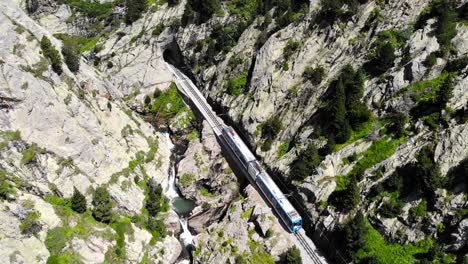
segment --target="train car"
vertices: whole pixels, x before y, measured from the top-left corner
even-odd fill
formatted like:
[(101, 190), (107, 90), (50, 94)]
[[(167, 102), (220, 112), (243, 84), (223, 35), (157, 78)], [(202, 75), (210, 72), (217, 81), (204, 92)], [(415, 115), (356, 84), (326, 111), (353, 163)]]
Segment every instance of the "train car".
[(268, 173), (263, 170), (256, 178), (257, 185), (286, 225), (293, 232), (299, 231), (302, 227), (302, 218), (271, 178)]
[(296, 232), (302, 228), (302, 219), (289, 201), (274, 182), (266, 171), (261, 166), (253, 154), (238, 135), (232, 127), (225, 127), (223, 130), (223, 137), (238, 159), (239, 159), (251, 178), (256, 184), (285, 224), (291, 232)]
[(224, 128), (223, 129), (223, 134), (224, 138), (230, 147), (246, 169), (248, 169), (248, 166), (249, 162), (256, 160), (255, 156), (253, 154), (245, 144), (239, 136), (232, 127), (226, 127)]

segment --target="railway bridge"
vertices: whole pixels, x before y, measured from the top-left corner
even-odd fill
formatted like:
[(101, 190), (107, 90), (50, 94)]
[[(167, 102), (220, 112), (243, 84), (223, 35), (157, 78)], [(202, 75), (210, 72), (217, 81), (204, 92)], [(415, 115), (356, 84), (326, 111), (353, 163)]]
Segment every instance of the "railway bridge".
[[(216, 136), (220, 139), (222, 139), (222, 132), (224, 127), (226, 127), (222, 119), (219, 118), (212, 109), (203, 95), (192, 81), (185, 75), (171, 64), (167, 63), (166, 65), (174, 77), (174, 81), (178, 87), (179, 91), (192, 101), (193, 104), (207, 121), (213, 130)], [(297, 232), (290, 234), (290, 238), (300, 250), (303, 263), (308, 264), (327, 264), (326, 260), (320, 253), (315, 245), (310, 238), (306, 236), (304, 229), (302, 229)], [(278, 217), (280, 223), (283, 221)], [(271, 206), (267, 200), (265, 202)], [(220, 140), (221, 143), (225, 141)]]

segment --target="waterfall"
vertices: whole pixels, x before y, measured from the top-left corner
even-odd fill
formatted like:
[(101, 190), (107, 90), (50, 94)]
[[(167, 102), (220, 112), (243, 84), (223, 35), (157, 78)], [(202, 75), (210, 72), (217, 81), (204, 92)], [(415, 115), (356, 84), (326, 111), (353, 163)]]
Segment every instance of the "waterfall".
[(180, 236), (180, 238), (182, 242), (185, 246), (188, 246), (193, 244), (193, 239), (194, 237), (190, 232), (188, 228), (188, 224), (187, 219), (183, 218), (180, 218), (180, 222), (182, 227), (183, 232), (182, 233)]
[[(180, 235), (180, 240), (185, 247), (193, 245), (193, 240), (194, 236), (190, 232), (188, 228), (188, 222), (186, 218), (179, 213), (180, 209), (175, 208), (175, 202), (184, 203), (186, 204), (191, 202), (187, 201), (182, 197), (180, 197), (176, 183), (175, 179), (176, 175), (175, 170), (175, 165), (176, 161), (175, 161), (174, 157), (171, 157), (171, 162), (170, 167), (168, 172), (169, 174), (167, 185), (164, 192), (167, 197), (170, 198), (172, 207), (179, 215), (179, 220), (183, 231)], [(175, 147), (170, 138), (169, 133), (165, 134), (167, 140), (166, 141), (169, 148), (172, 152)], [(186, 214), (185, 212), (181, 214)], [(192, 206), (189, 210), (191, 210)]]
[[(178, 190), (178, 189), (175, 182), (175, 162), (172, 157), (169, 172), (168, 183), (165, 189), (165, 195), (172, 200), (175, 198), (179, 197)], [(171, 140), (169, 134), (170, 133), (166, 133), (166, 141), (168, 146), (171, 151), (174, 149), (174, 145)]]

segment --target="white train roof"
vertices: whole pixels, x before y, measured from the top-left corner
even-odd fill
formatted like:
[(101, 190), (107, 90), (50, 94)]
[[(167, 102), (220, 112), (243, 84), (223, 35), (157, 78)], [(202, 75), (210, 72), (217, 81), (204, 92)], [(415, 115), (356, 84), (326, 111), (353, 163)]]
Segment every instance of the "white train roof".
[(247, 161), (251, 161), (256, 159), (254, 155), (252, 153), (239, 136), (232, 127), (225, 127), (225, 129), (240, 151), (244, 156)]
[(277, 199), (279, 203), (289, 215), (292, 219), (296, 219), (301, 217), (300, 216), (292, 205), (283, 193), (276, 184), (271, 178), (269, 174), (264, 171), (261, 175), (259, 175), (276, 198)]

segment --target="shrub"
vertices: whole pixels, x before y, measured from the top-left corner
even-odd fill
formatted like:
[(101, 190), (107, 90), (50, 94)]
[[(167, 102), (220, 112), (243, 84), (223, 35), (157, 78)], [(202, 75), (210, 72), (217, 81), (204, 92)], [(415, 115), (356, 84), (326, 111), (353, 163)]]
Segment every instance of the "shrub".
[(152, 36), (158, 36), (164, 31), (165, 27), (166, 26), (162, 23), (159, 23), (154, 29), (152, 32)]
[(286, 253), (286, 263), (289, 264), (303, 264), (302, 259), (300, 251), (296, 246), (292, 246)]
[(183, 25), (189, 22), (194, 22), (200, 24), (205, 22), (211, 18), (215, 13), (219, 14), (223, 12), (221, 6), (220, 0), (189, 0), (186, 5), (182, 20)]
[(153, 235), (158, 239), (166, 236), (167, 235), (167, 231), (165, 223), (161, 220), (156, 218), (157, 217), (151, 217), (151, 215), (148, 219), (147, 224), (148, 229), (153, 232)]
[(48, 38), (44, 35), (41, 40), (40, 45), (41, 48), (44, 56), (49, 59), (52, 65), (52, 69), (58, 74), (60, 75), (63, 71), (61, 67), (62, 62), (59, 53), (54, 47)]
[(321, 163), (323, 157), (319, 155), (318, 151), (313, 143), (308, 145), (307, 149), (300, 154), (297, 158), (291, 165), (291, 173), (293, 176), (293, 178), (305, 179), (308, 176), (315, 174), (317, 166)]
[(32, 144), (29, 148), (25, 150), (22, 157), (21, 162), (23, 165), (31, 163), (36, 161), (36, 154), (38, 150), (38, 148), (36, 144)]
[(382, 204), (378, 209), (378, 213), (384, 217), (389, 218), (393, 218), (401, 214), (404, 204), (400, 201), (399, 200), (392, 197), (387, 201)]
[(13, 187), (7, 180), (6, 173), (2, 170), (0, 168), (0, 200), (6, 200), (12, 198), (12, 197), (15, 193), (15, 191)]
[(29, 235), (38, 233), (42, 228), (41, 224), (39, 223), (40, 213), (36, 211), (31, 211), (33, 212), (28, 213), (24, 219), (22, 221), (19, 227), (22, 233), (22, 234)]
[(92, 203), (93, 207), (92, 213), (95, 219), (98, 221), (102, 222), (107, 223), (111, 222), (112, 218), (112, 203), (110, 195), (106, 188), (103, 186), (99, 186), (101, 187), (97, 187), (95, 191), (94, 191)]
[(299, 42), (292, 38), (290, 38), (286, 46), (283, 50), (283, 54), (286, 61), (299, 49), (300, 49), (301, 45)]
[(141, 15), (145, 10), (147, 6), (147, 0), (126, 0), (125, 3), (126, 4), (125, 21), (127, 24), (131, 24), (135, 21), (141, 17)]
[(209, 210), (211, 208), (211, 204), (207, 202), (204, 202), (202, 205), (202, 209), (205, 210)]
[(283, 126), (279, 116), (274, 116), (269, 119), (264, 123), (262, 125), (262, 137), (266, 139), (273, 139), (278, 135), (281, 130)]
[(311, 67), (307, 67), (302, 75), (304, 79), (310, 81), (312, 84), (317, 85), (321, 83), (325, 74), (325, 70), (322, 66), (318, 66), (314, 68)]
[(228, 94), (235, 96), (239, 96), (243, 92), (246, 87), (247, 81), (247, 73), (242, 73), (236, 77), (228, 82), (227, 86), (227, 90)]
[(162, 189), (161, 185), (157, 183), (152, 179), (150, 179), (147, 184), (148, 192), (148, 197), (146, 200), (146, 209), (147, 209), (150, 216), (156, 216), (159, 211), (160, 211), (161, 207)]
[(437, 59), (436, 52), (433, 52), (429, 54), (426, 58), (423, 63), (426, 67), (431, 68), (435, 65), (436, 65), (437, 61)]
[(364, 67), (369, 74), (375, 77), (380, 75), (384, 73), (392, 67), (393, 67), (395, 59), (396, 59), (395, 50), (392, 44), (388, 42), (378, 42), (376, 47), (368, 62), (364, 64)]
[(360, 212), (358, 212), (351, 221), (342, 226), (341, 231), (343, 238), (344, 238), (342, 242), (345, 246), (345, 252), (348, 257), (354, 258), (356, 252), (360, 249), (364, 248), (367, 243), (367, 236), (368, 230), (366, 224), (364, 215)]
[(422, 217), (426, 216), (427, 212), (427, 204), (426, 200), (422, 200), (416, 207), (412, 207), (409, 212), (409, 214), (413, 219), (417, 217)]
[(346, 212), (351, 210), (355, 208), (360, 201), (359, 188), (357, 184), (357, 180), (355, 176), (351, 175), (350, 181), (343, 190), (336, 190), (331, 194), (329, 198), (328, 203), (336, 207), (338, 210)]
[(393, 133), (395, 136), (395, 138), (399, 138), (403, 136), (405, 132), (405, 127), (408, 121), (408, 117), (404, 114), (399, 112), (395, 113), (388, 114), (385, 118), (385, 120), (389, 121), (389, 124), (387, 126), (387, 132), (389, 133)]
[(183, 187), (187, 187), (191, 185), (195, 180), (195, 175), (190, 173), (184, 173), (180, 178), (179, 182)]
[(145, 95), (144, 100), (144, 104), (146, 105), (150, 105), (151, 103), (151, 98), (147, 95)]
[(79, 213), (84, 213), (87, 209), (86, 197), (80, 192), (79, 191), (78, 189), (74, 188), (74, 192), (72, 197), (71, 200), (71, 208), (75, 211)]
[(71, 72), (75, 73), (79, 71), (80, 63), (80, 49), (77, 42), (74, 40), (70, 38), (68, 38), (63, 42), (62, 53), (64, 60), (68, 67)]

